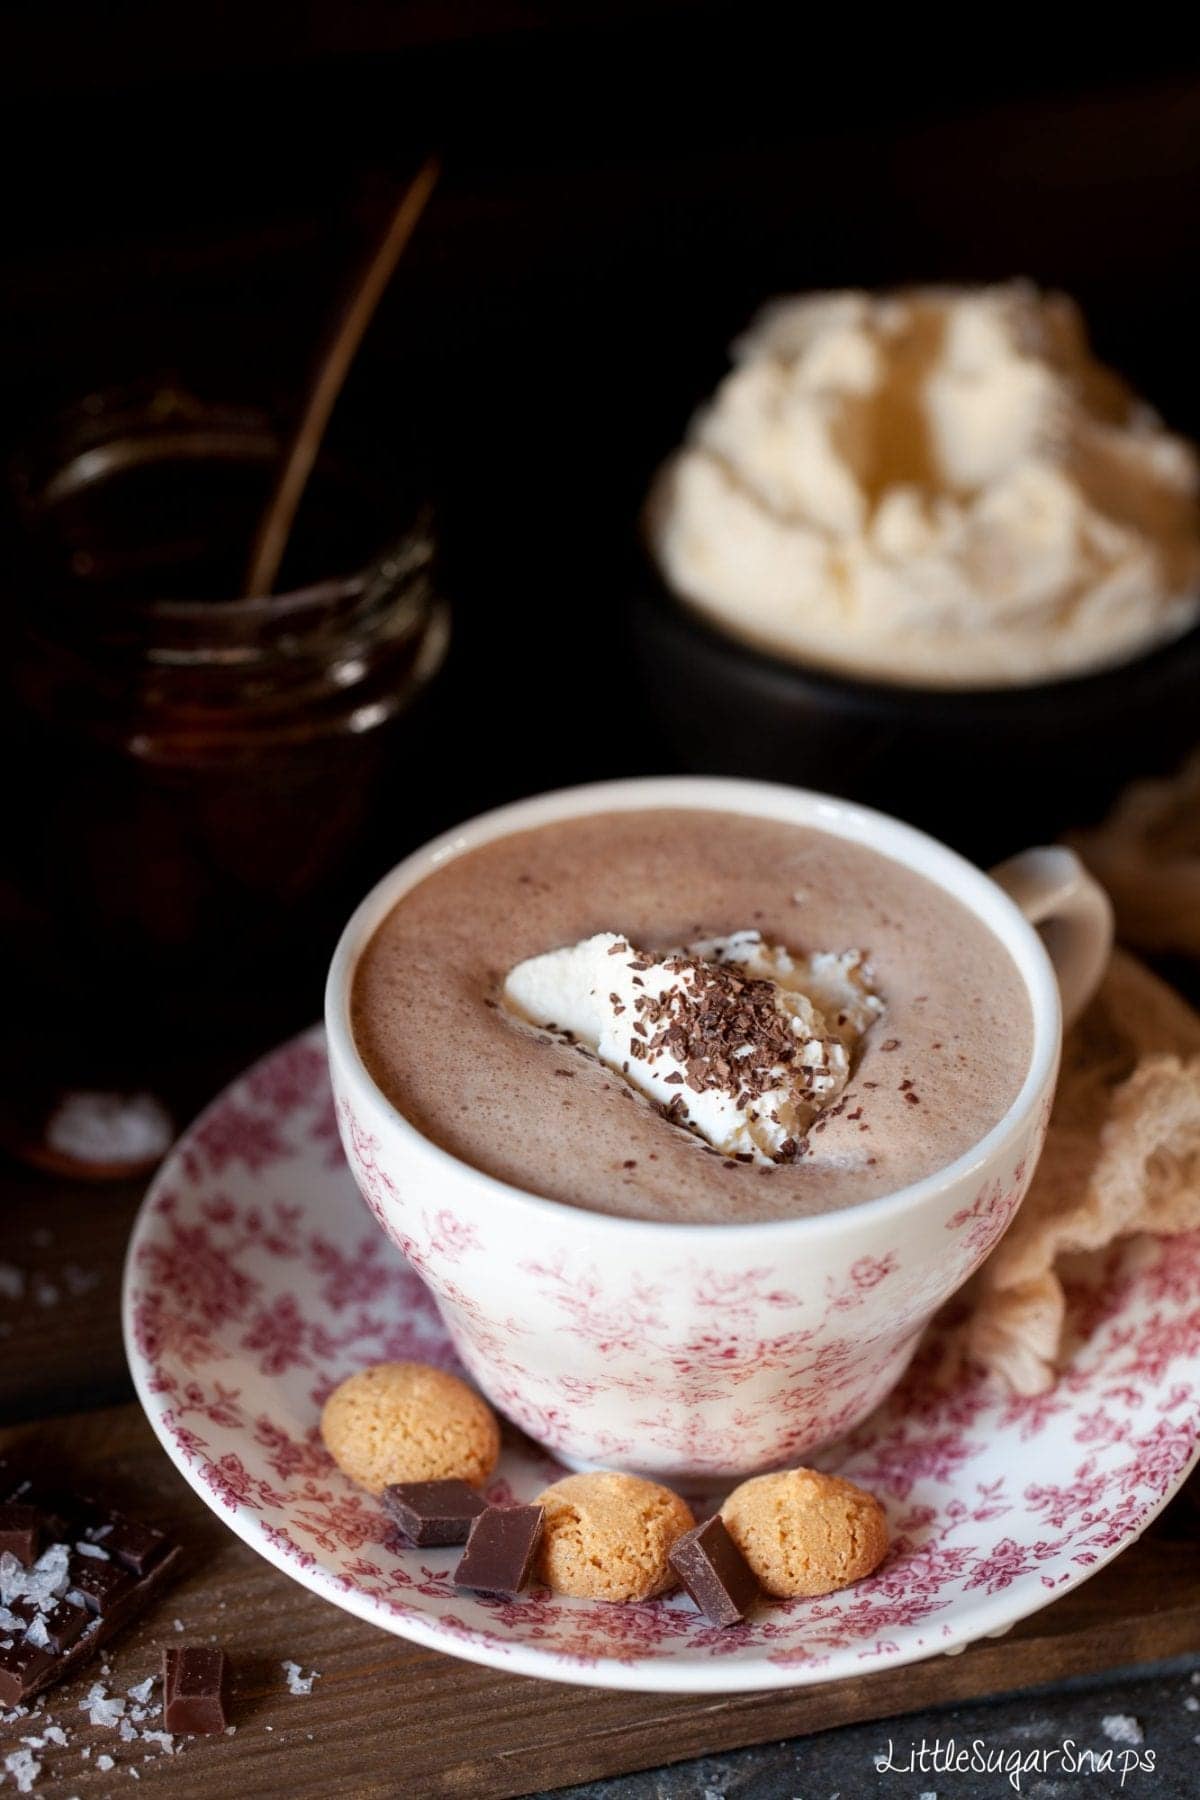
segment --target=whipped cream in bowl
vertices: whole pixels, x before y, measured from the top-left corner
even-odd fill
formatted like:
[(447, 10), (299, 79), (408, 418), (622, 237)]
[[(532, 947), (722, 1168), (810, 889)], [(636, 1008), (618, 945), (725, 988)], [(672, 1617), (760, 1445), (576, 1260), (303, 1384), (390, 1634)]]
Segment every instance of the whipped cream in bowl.
[(733, 347), (733, 369), (694, 417), (685, 442), (658, 473), (646, 506), (646, 536), (672, 593), (719, 629), (791, 662), (877, 682), (958, 690), (1039, 684), (1119, 665), (1179, 636), (1200, 617), (1200, 459), (1091, 352), (1081, 314), (1066, 297), (1011, 283), (985, 288), (927, 288), (891, 294), (848, 292), (795, 297), (770, 305)]
[(656, 955), (638, 949), (612, 931), (527, 959), (511, 968), (503, 984), (503, 1003), (518, 1020), (552, 1033), (597, 1058), (662, 1109), (670, 1123), (689, 1129), (724, 1156), (762, 1163), (793, 1161), (807, 1152), (807, 1133), (825, 1107), (837, 1102), (846, 1086), (857, 1041), (885, 1010), (862, 951), (799, 956), (764, 941), (759, 931), (745, 930)]

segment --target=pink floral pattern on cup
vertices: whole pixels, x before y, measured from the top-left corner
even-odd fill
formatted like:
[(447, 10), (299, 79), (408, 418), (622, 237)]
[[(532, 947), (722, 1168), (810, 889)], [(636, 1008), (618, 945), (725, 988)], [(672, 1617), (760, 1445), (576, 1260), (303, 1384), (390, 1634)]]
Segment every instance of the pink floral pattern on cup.
[[(875, 1490), (887, 1508), (893, 1543), (883, 1567), (866, 1582), (828, 1599), (764, 1606), (745, 1624), (723, 1633), (707, 1625), (681, 1596), (629, 1608), (560, 1599), (537, 1589), (514, 1603), (460, 1593), (451, 1581), (455, 1551), (414, 1550), (397, 1539), (378, 1506), (334, 1470), (316, 1430), (320, 1401), (343, 1375), (376, 1359), (412, 1357), (455, 1368), (459, 1361), (423, 1279), (368, 1218), (336, 1151), (321, 1034), (314, 1031), (275, 1054), (220, 1099), (176, 1148), (148, 1197), (130, 1249), (125, 1301), (126, 1341), (141, 1400), (171, 1456), (211, 1506), (264, 1555), (323, 1595), (386, 1627), (448, 1651), (538, 1675), (652, 1689), (723, 1690), (827, 1679), (948, 1649), (1009, 1624), (1080, 1581), (1138, 1535), (1196, 1460), (1200, 1430), (1200, 1236), (1118, 1246), (1070, 1291), (1074, 1358), (1051, 1393), (1021, 1400), (999, 1395), (968, 1374), (943, 1390), (930, 1379), (939, 1347), (929, 1342), (885, 1405), (852, 1426), (816, 1460)], [(816, 1336), (790, 1343), (796, 1289), (763, 1263), (744, 1270), (683, 1263), (687, 1308), (707, 1329), (682, 1349), (688, 1393), (707, 1393), (731, 1369), (744, 1372), (719, 1404), (756, 1419), (747, 1344), (808, 1359), (841, 1399), (812, 1403), (808, 1375), (797, 1382), (793, 1430), (858, 1406), (856, 1331), (881, 1293), (900, 1292), (907, 1264), (900, 1248), (851, 1260), (842, 1279), (822, 1288)], [(530, 1246), (540, 1305), (598, 1354), (643, 1327), (674, 1351), (669, 1292), (651, 1277), (631, 1292), (632, 1326), (610, 1302), (607, 1285)], [(442, 1304), (485, 1241), (438, 1207), (412, 1209), (414, 1249), (435, 1262)], [(509, 1431), (492, 1498), (527, 1499), (563, 1471), (553, 1455)], [(546, 1439), (588, 1398), (564, 1388), (535, 1420)], [(721, 1456), (700, 1400), (689, 1411), (697, 1458)], [(497, 1338), (518, 1368), (530, 1317), (518, 1312)], [(985, 1206), (943, 1229), (961, 1257)], [(651, 1422), (668, 1402), (639, 1388), (630, 1401)]]
[(866, 1416), (899, 1377), (922, 1329), (940, 1302), (971, 1273), (1002, 1233), (1024, 1192), (1041, 1135), (1031, 1130), (1004, 1176), (990, 1178), (960, 1205), (957, 1189), (941, 1206), (932, 1257), (928, 1231), (880, 1240), (877, 1230), (848, 1229), (837, 1244), (784, 1260), (779, 1251), (788, 1234), (763, 1227), (758, 1242), (713, 1229), (701, 1256), (670, 1228), (647, 1235), (640, 1267), (606, 1250), (606, 1233), (586, 1230), (594, 1216), (547, 1205), (528, 1234), (530, 1251), (512, 1259), (511, 1221), (455, 1186), (452, 1207), (428, 1202), (417, 1180), (390, 1175), (381, 1135), (342, 1091), (336, 1101), (343, 1142), (360, 1190), (379, 1223), (430, 1287), (462, 1363), (500, 1410), (568, 1463), (615, 1463), (692, 1482), (794, 1462)]

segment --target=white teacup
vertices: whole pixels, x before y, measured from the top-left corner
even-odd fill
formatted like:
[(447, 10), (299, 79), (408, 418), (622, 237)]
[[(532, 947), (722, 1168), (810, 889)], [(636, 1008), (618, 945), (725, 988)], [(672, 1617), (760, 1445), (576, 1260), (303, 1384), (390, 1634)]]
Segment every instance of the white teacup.
[[(1006, 1228), (1027, 1189), (1042, 1145), (1056, 1082), (1063, 1024), (1083, 1007), (1103, 973), (1111, 942), (1111, 913), (1104, 894), (1065, 848), (1029, 850), (987, 876), (929, 837), (897, 821), (849, 803), (786, 787), (716, 778), (662, 778), (599, 784), (533, 798), (486, 814), (416, 851), (380, 882), (354, 913), (336, 949), (325, 994), (329, 1054), (342, 1138), (360, 1189), (388, 1236), (403, 1250), (433, 1293), (462, 1362), (493, 1404), (566, 1463), (626, 1468), (685, 1482), (728, 1480), (796, 1461), (861, 1420), (899, 1380), (930, 1317), (976, 1268)], [(702, 808), (790, 821), (865, 844), (928, 878), (973, 912), (1008, 949), (1027, 987), (1034, 1021), (1029, 1071), (1015, 1101), (986, 1137), (951, 1165), (900, 1191), (830, 1214), (738, 1225), (658, 1223), (581, 1210), (513, 1187), (458, 1160), (420, 1133), (381, 1093), (362, 1064), (349, 1027), (349, 997), (356, 961), (373, 932), (401, 895), (446, 860), (496, 837), (587, 813), (653, 807)]]

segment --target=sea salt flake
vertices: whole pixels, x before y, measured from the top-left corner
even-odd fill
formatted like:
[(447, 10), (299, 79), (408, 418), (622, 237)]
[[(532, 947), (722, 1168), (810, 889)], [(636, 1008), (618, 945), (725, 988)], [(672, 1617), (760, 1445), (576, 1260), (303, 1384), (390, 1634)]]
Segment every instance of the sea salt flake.
[(79, 1704), (79, 1709), (88, 1712), (91, 1724), (111, 1729), (120, 1722), (125, 1711), (125, 1700), (118, 1696), (109, 1696), (102, 1683), (98, 1682), (93, 1684), (87, 1696)]
[(25, 1747), (6, 1756), (4, 1765), (6, 1770), (11, 1774), (19, 1792), (28, 1793), (32, 1791), (35, 1783), (42, 1770), (42, 1764), (35, 1759), (33, 1751)]
[(36, 1648), (46, 1649), (50, 1648), (50, 1638), (46, 1627), (44, 1615), (40, 1612), (35, 1614), (28, 1627), (26, 1634), (27, 1641)]
[(49, 1724), (41, 1736), (23, 1736), (21, 1742), (35, 1750), (42, 1750), (48, 1745), (57, 1745), (65, 1748), (69, 1742), (62, 1728), (53, 1724)]
[(1141, 1745), (1144, 1741), (1144, 1733), (1137, 1719), (1127, 1714), (1105, 1715), (1101, 1721), (1101, 1730), (1112, 1742), (1132, 1746)]
[(176, 1632), (181, 1633), (185, 1630), (183, 1621), (176, 1617), (173, 1621), (173, 1627)]
[(284, 1661), (281, 1665), (285, 1673), (289, 1692), (298, 1696), (311, 1695), (314, 1680), (319, 1678), (319, 1672), (312, 1670), (307, 1677), (301, 1674), (301, 1665), (293, 1661)]
[(135, 1725), (127, 1716), (120, 1720), (119, 1727), (119, 1735), (124, 1742), (134, 1742), (139, 1735)]
[(1200, 1712), (1200, 1698), (1194, 1695), (1187, 1695), (1184, 1700), (1184, 1708), (1190, 1712)]
[(166, 1754), (171, 1755), (175, 1754), (175, 1740), (174, 1735), (163, 1730), (147, 1729), (141, 1734), (144, 1742), (157, 1742)]
[(68, 1547), (63, 1543), (50, 1546), (31, 1568), (25, 1569), (14, 1555), (7, 1552), (0, 1556), (0, 1605), (9, 1606), (14, 1600), (29, 1600), (39, 1612), (51, 1610), (67, 1586)]
[(131, 1687), (126, 1690), (128, 1697), (143, 1707), (149, 1700), (155, 1685), (155, 1676), (149, 1676), (141, 1683)]
[(99, 1770), (106, 1772), (115, 1766), (115, 1760), (109, 1753), (101, 1753), (96, 1760), (96, 1765)]
[(81, 1554), (98, 1560), (111, 1561), (109, 1553), (97, 1544), (85, 1541), (80, 1541), (75, 1546), (76, 1551)]
[(15, 1265), (5, 1262), (0, 1262), (0, 1298), (15, 1301), (21, 1300), (25, 1292), (26, 1280), (24, 1271)]
[(89, 1091), (66, 1094), (48, 1121), (45, 1133), (46, 1144), (57, 1152), (83, 1162), (97, 1164), (148, 1161), (161, 1157), (169, 1146), (174, 1132), (171, 1118), (160, 1102), (148, 1093), (121, 1094)]

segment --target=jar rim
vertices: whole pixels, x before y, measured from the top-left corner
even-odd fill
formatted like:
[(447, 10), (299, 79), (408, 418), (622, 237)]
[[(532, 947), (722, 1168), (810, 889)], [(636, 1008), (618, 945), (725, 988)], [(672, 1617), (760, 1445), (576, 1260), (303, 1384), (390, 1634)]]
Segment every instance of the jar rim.
[(226, 600), (146, 597), (109, 600), (94, 610), (87, 595), (60, 596), (42, 607), (34, 635), (82, 650), (116, 666), (229, 670), (267, 665), (316, 663), (363, 648), (410, 639), (426, 623), (435, 600), (436, 539), (430, 507), (423, 507), (387, 548), (350, 575), (328, 577), (282, 593), (234, 596)]

